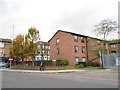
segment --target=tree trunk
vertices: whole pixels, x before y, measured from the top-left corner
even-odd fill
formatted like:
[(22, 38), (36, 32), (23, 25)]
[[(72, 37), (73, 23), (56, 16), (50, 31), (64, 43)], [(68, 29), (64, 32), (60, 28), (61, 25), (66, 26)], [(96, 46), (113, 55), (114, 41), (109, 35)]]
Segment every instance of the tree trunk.
[(34, 67), (35, 66), (34, 61), (33, 59), (32, 63)]
[(34, 67), (35, 65), (34, 59), (35, 60), (34, 56), (32, 56), (32, 63)]
[(22, 59), (22, 65), (24, 65), (24, 58), (20, 58)]
[(103, 68), (103, 64), (102, 53), (103, 52), (99, 51), (100, 60), (100, 64), (101, 68)]

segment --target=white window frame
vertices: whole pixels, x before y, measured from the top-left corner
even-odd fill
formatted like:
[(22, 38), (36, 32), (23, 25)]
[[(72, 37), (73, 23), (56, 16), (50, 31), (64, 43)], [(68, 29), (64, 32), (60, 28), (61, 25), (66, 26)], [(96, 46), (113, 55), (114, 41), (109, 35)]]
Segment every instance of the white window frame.
[(79, 52), (79, 47), (78, 46), (74, 46), (74, 51), (75, 53)]
[(57, 38), (56, 40), (56, 44), (57, 46), (60, 42), (59, 38)]
[(4, 48), (4, 42), (0, 42), (0, 48)]
[(78, 36), (74, 35), (74, 42), (78, 42)]
[(50, 51), (48, 51), (48, 55), (50, 55)]
[(82, 62), (86, 62), (86, 58), (84, 57), (82, 57)]
[(43, 50), (44, 49), (44, 45), (42, 45)]
[(58, 54), (60, 53), (60, 49), (58, 47), (56, 50), (57, 55)]
[(79, 37), (81, 38), (81, 42), (84, 43), (85, 41), (84, 42), (84, 37)]
[(111, 48), (115, 48), (117, 46), (115, 44), (111, 44), (110, 46)]
[(42, 50), (42, 54), (46, 53), (44, 52), (46, 51)]
[(42, 47), (40, 46), (42, 45), (38, 45), (38, 48)]
[(82, 53), (85, 53), (85, 48), (86, 47), (82, 46)]
[(79, 64), (79, 57), (75, 57), (75, 64)]
[(98, 41), (99, 46), (101, 42), (102, 41)]
[(92, 45), (93, 46), (95, 46), (95, 42), (93, 40)]

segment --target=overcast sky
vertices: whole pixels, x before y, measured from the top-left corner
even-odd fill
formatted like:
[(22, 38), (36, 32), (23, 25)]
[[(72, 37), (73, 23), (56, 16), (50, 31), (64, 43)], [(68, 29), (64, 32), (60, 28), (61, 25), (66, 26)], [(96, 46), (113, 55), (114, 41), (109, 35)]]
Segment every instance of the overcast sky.
[[(106, 19), (110, 19), (118, 22), (118, 1), (120, 0), (0, 0), (0, 38), (12, 38), (13, 32), (13, 23), (14, 25), (14, 37), (19, 34), (27, 34), (28, 30), (30, 27), (34, 27), (40, 31), (41, 40), (43, 41), (47, 41), (54, 35), (57, 30), (61, 30), (73, 32), (81, 34), (90, 36), (97, 37), (93, 31), (94, 29), (94, 25), (98, 24), (101, 20)], [(116, 36), (114, 36), (110, 38), (114, 38)]]

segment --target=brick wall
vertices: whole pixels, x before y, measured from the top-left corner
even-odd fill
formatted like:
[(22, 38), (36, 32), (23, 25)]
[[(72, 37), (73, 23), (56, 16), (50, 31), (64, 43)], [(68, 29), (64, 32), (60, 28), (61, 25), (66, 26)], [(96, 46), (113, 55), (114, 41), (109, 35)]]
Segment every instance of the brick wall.
[[(31, 66), (21, 65), (17, 65), (15, 66), (11, 66), (11, 69), (17, 69), (30, 70), (39, 70), (41, 68), (38, 66)], [(45, 65), (44, 70), (59, 70), (70, 69), (74, 69), (74, 66), (46, 66)]]
[[(62, 32), (58, 32), (50, 42), (50, 48), (51, 46), (50, 51), (50, 56), (51, 60), (65, 60), (65, 59), (69, 61), (69, 65), (75, 65), (75, 57), (79, 57), (80, 62), (82, 58), (82, 57), (86, 57), (86, 53), (84, 53), (81, 52), (82, 46), (85, 46), (86, 47), (86, 41), (83, 43), (81, 43), (81, 39), (79, 35), (78, 40), (78, 42), (74, 42), (74, 35), (68, 33)], [(79, 50), (79, 52), (75, 53), (74, 50), (74, 46), (78, 46)], [(59, 37), (59, 41), (60, 41), (58, 45), (56, 45), (56, 39), (58, 39)], [(58, 55), (56, 49), (59, 48), (60, 49), (60, 53)], [(86, 48), (85, 48), (85, 52), (86, 52)]]
[[(87, 39), (88, 43), (87, 41), (88, 53), (88, 60), (91, 60), (98, 57), (99, 56), (95, 54), (97, 53), (93, 52), (93, 50), (97, 50), (98, 48), (102, 48), (103, 46), (103, 42), (101, 40), (99, 44), (98, 42), (99, 40), (88, 38)], [(100, 58), (97, 59), (92, 62), (100, 62)]]

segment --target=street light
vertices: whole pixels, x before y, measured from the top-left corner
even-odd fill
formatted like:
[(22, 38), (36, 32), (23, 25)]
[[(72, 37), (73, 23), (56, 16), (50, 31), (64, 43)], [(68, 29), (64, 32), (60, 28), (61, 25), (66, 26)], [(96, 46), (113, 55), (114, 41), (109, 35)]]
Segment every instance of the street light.
[(11, 67), (13, 58), (9, 58), (10, 63), (10, 67)]

